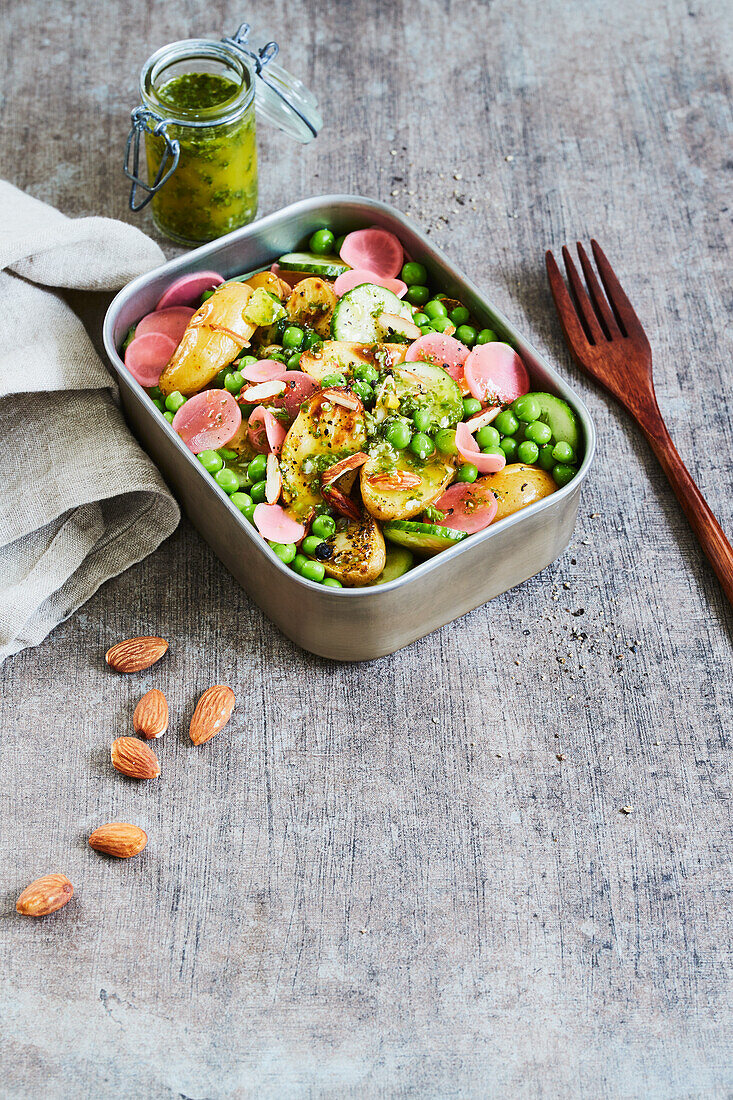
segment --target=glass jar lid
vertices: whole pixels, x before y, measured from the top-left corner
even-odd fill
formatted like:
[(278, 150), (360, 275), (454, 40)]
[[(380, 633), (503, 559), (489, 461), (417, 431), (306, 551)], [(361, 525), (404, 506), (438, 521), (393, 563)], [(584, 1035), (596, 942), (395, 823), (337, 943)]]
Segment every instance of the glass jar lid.
[(295, 140), (305, 144), (315, 138), (323, 124), (323, 119), (317, 109), (317, 100), (304, 84), (275, 61), (280, 49), (277, 43), (253, 32), (249, 24), (244, 21), (233, 36), (223, 38), (225, 43), (244, 54), (252, 65), (255, 75), (255, 108), (258, 119), (273, 125)]

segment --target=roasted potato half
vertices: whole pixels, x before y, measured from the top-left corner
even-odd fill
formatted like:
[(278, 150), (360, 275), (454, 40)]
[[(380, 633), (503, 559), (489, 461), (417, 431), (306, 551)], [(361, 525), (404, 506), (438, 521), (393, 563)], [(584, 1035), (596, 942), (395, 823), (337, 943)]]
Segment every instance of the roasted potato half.
[(268, 270), (256, 274), (247, 279), (246, 283), (254, 289), (263, 288), (270, 293), (275, 294), (281, 301), (285, 301), (291, 294), (292, 289), (287, 283), (282, 280), (273, 272)]
[(536, 466), (515, 463), (506, 466), (499, 472), (482, 478), (481, 482), (493, 491), (498, 503), (498, 508), (494, 523), (547, 496), (556, 491), (557, 485), (549, 473)]
[(320, 336), (327, 338), (330, 334), (331, 315), (338, 300), (331, 286), (320, 278), (312, 277), (301, 280), (293, 290), (286, 304), (287, 311), (294, 324), (311, 326)]
[(323, 503), (320, 486), (321, 473), (341, 459), (362, 450), (366, 441), (366, 430), (363, 409), (360, 402), (357, 409), (347, 408), (328, 399), (328, 391), (322, 391), (315, 394), (303, 407), (289, 430), (283, 443), (280, 460), (280, 468), (283, 484), (283, 497), (294, 517), (301, 521), (309, 517), (317, 505)]
[(325, 340), (321, 348), (308, 350), (301, 355), (300, 369), (319, 382), (328, 375), (336, 372), (351, 375), (355, 367), (364, 364), (370, 365), (381, 371), (386, 370), (404, 361), (408, 345), (402, 344), (362, 344), (344, 341)]
[(369, 461), (361, 467), (360, 484), (363, 503), (368, 512), (377, 519), (383, 521), (410, 519), (419, 514), (431, 503), (440, 496), (449, 483), (455, 471), (453, 463), (437, 452), (426, 461), (422, 461), (407, 451), (395, 452), (386, 446), (371, 449)]
[(244, 311), (254, 291), (252, 287), (242, 283), (229, 283), (221, 286), (200, 308), (191, 319), (177, 348), (161, 375), (159, 385), (164, 396), (179, 390), (185, 397), (197, 393), (210, 383), (220, 369), (228, 365), (250, 341), (256, 326), (245, 320)]
[(372, 583), (384, 570), (386, 559), (385, 542), (380, 528), (371, 516), (365, 514), (360, 521), (351, 521), (325, 541), (332, 552), (330, 558), (320, 558), (328, 576), (338, 579), (346, 586), (357, 587)]

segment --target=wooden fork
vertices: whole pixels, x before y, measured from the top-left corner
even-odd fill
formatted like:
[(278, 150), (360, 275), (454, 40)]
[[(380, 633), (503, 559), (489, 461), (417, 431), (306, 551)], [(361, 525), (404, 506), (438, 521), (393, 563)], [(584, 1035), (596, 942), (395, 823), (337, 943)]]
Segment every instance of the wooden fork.
[(637, 422), (647, 438), (720, 582), (728, 601), (733, 605), (733, 549), (674, 446), (658, 406), (653, 384), (651, 347), (641, 324), (600, 246), (592, 239), (591, 247), (600, 277), (600, 281), (581, 243), (576, 246), (585, 281), (584, 286), (567, 247), (561, 248), (570, 289), (566, 285), (551, 251), (545, 254), (550, 286), (566, 341), (577, 364), (615, 397)]

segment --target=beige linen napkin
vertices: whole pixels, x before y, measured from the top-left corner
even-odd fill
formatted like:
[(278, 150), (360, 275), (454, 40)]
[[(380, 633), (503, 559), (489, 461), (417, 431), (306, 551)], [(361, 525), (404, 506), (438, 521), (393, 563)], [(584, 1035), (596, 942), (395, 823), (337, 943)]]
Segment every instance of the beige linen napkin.
[(50, 631), (83, 604), (101, 584), (151, 553), (176, 528), (180, 512), (158, 472), (127, 430), (116, 402), (116, 388), (74, 312), (48, 286), (109, 292), (164, 261), (160, 248), (136, 228), (100, 216), (73, 220), (0, 180), (0, 592), (0, 660), (42, 641)]

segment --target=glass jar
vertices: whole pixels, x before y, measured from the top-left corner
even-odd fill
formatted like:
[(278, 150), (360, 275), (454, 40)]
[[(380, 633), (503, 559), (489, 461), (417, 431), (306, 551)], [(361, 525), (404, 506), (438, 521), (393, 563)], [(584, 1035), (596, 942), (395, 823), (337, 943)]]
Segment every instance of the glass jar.
[(142, 110), (138, 109), (144, 134), (148, 176), (148, 191), (152, 191), (152, 210), (155, 223), (161, 232), (182, 245), (196, 245), (211, 241), (254, 220), (257, 211), (258, 189), (255, 107), (255, 77), (246, 55), (224, 42), (192, 38), (165, 46), (147, 60), (140, 77)]

